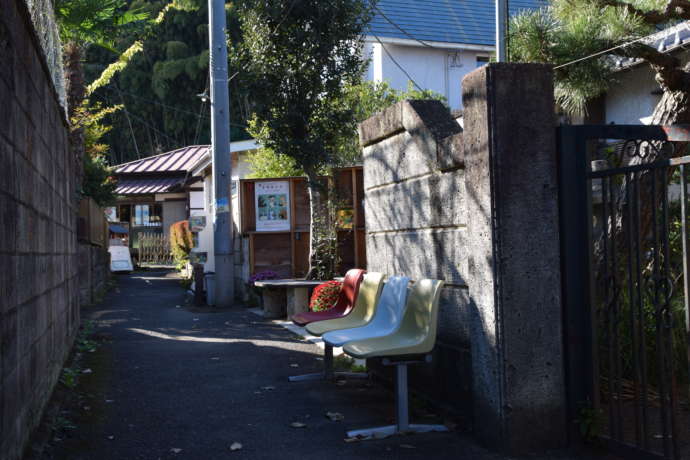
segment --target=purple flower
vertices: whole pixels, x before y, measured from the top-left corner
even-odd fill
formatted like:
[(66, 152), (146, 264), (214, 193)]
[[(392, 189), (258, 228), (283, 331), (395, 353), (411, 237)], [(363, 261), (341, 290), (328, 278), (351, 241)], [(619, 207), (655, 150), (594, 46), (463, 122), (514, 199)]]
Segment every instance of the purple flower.
[(256, 273), (249, 278), (249, 283), (253, 283), (257, 281), (262, 281), (267, 280), (278, 279), (279, 275), (278, 274), (274, 272), (269, 270), (267, 270)]

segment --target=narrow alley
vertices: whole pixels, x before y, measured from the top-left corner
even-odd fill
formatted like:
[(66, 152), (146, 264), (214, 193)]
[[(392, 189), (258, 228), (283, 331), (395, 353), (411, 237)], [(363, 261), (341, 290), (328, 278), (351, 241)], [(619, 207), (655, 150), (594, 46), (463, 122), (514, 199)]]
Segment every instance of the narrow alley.
[[(346, 429), (387, 424), (394, 418), (392, 392), (364, 381), (348, 381), (345, 385), (328, 382), (288, 383), (288, 375), (317, 371), (322, 364), (318, 347), (242, 308), (221, 312), (197, 311), (185, 305), (184, 293), (175, 274), (163, 272), (142, 272), (116, 278), (117, 285), (100, 305), (84, 311), (84, 319), (94, 321), (94, 336), (102, 342), (94, 353), (85, 353), (83, 368), (91, 371), (81, 375), (76, 391), (80, 393), (81, 403), (68, 418), (73, 427), (61, 441), (52, 441), (43, 456), (47, 459), (208, 459), (231, 458), (261, 459), (290, 458), (313, 459), (386, 458), (427, 458), (432, 451), (434, 458), (502, 458), (496, 454), (486, 452), (458, 433), (436, 433), (363, 442), (344, 442)], [(343, 413), (344, 420), (336, 422), (326, 417), (327, 412)], [(231, 451), (232, 443), (242, 444), (241, 449)], [(301, 428), (292, 427), (294, 421), (307, 425)]]

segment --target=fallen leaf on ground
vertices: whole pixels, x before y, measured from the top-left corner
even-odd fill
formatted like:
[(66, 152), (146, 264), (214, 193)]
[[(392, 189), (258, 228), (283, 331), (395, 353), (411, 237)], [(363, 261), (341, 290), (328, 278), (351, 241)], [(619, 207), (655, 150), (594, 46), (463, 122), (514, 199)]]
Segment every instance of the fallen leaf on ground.
[(415, 449), (416, 447), (412, 445), (408, 444), (400, 444), (401, 449), (402, 448), (409, 449)]
[(348, 443), (358, 442), (365, 438), (364, 436), (356, 436), (352, 437), (349, 437), (344, 439), (345, 442)]
[(345, 386), (347, 383), (347, 381), (345, 380), (338, 380), (335, 382), (337, 386)]
[(85, 406), (84, 405), (83, 410), (88, 411), (92, 410), (91, 409), (91, 407), (89, 406)]
[(303, 423), (299, 422), (293, 422), (289, 425), (294, 428), (305, 428), (307, 425)]
[(255, 391), (254, 394), (262, 394), (261, 391)]
[(113, 435), (109, 435), (111, 436), (107, 436), (107, 439), (112, 440), (115, 438)]
[(263, 386), (265, 387), (261, 387), (261, 391), (262, 390), (268, 391), (275, 390), (275, 387), (273, 386)]
[(299, 367), (299, 364), (295, 363), (291, 363), (290, 366), (291, 367), (295, 368)]
[(171, 448), (170, 451), (175, 454), (177, 454), (181, 452), (183, 450), (179, 448)]
[(341, 421), (345, 418), (344, 417), (341, 413), (335, 412), (327, 412), (326, 415), (326, 417), (333, 421), (338, 422), (336, 421)]
[(106, 398), (105, 403), (112, 403), (115, 401), (113, 400), (107, 399)]
[(193, 321), (199, 321), (199, 318), (193, 318)]
[(214, 360), (220, 360), (220, 358), (218, 357), (212, 357), (209, 359)]
[(91, 374), (93, 372), (92, 369), (88, 368), (81, 371), (83, 372), (81, 373), (86, 374)]
[(230, 449), (232, 451), (234, 451), (242, 449), (242, 444), (238, 442), (235, 442), (231, 444)]

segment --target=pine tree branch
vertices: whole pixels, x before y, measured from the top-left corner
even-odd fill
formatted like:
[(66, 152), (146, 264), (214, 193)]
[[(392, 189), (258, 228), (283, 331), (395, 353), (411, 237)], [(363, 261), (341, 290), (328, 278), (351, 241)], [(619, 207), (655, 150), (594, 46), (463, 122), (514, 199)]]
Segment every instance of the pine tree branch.
[(635, 43), (620, 49), (615, 54), (630, 58), (642, 59), (648, 63), (656, 73), (656, 80), (664, 91), (688, 90), (690, 87), (690, 75), (686, 70), (682, 68), (680, 60), (676, 57), (670, 54), (661, 52), (651, 46), (641, 43)]
[(663, 11), (655, 10), (649, 11), (645, 11), (636, 7), (631, 4), (624, 1), (616, 0), (597, 0), (600, 4), (624, 9), (628, 13), (640, 17), (648, 24), (654, 25), (666, 23), (673, 19), (679, 19), (690, 20), (690, 0), (669, 0)]

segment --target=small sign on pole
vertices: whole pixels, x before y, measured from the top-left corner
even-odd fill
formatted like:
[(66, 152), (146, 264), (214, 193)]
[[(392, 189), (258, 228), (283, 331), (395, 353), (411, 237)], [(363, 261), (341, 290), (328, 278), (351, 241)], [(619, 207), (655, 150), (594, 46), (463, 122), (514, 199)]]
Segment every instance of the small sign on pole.
[(206, 226), (206, 216), (190, 216), (189, 221), (189, 227), (191, 232), (199, 232), (203, 231)]

